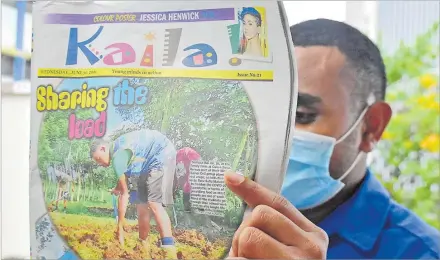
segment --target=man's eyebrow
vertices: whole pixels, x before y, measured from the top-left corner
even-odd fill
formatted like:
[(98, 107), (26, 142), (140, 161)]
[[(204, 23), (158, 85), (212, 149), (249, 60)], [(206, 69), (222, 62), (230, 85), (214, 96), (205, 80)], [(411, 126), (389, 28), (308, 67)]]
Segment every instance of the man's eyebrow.
[(322, 99), (319, 97), (304, 93), (298, 93), (298, 99), (297, 106), (302, 106), (309, 107), (314, 105), (314, 104), (322, 102)]

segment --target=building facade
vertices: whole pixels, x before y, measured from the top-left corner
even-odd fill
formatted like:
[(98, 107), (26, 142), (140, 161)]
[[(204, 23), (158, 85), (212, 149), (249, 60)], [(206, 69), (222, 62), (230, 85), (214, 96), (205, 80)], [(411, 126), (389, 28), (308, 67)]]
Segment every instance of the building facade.
[[(438, 1), (383, 1), (347, 1), (346, 16), (346, 22), (362, 31), (376, 42), (380, 36), (381, 45), (382, 49), (386, 54), (390, 54), (396, 51), (402, 41), (407, 44), (413, 44), (418, 35), (425, 33), (435, 22), (440, 21), (440, 2)], [(433, 38), (433, 45), (439, 45), (439, 34)]]
[(1, 51), (2, 55), (1, 64), (2, 86), (2, 92), (5, 93), (22, 93), (20, 92), (28, 93), (30, 89), (31, 56), (32, 36), (32, 25), (31, 2), (25, 1), (10, 1), (1, 3), (2, 10), (2, 46)]
[[(434, 23), (439, 21), (440, 11), (440, 1), (379, 1), (377, 4), (377, 25), (381, 38), (382, 46), (385, 51), (392, 53), (397, 49), (401, 41), (408, 44), (413, 44), (418, 35), (425, 33)], [(438, 34), (433, 40), (435, 45), (439, 44)]]

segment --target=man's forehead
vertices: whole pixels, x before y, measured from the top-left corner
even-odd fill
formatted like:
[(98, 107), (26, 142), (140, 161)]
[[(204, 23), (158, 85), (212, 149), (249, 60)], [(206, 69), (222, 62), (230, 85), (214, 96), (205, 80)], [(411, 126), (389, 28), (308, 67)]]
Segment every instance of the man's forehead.
[(308, 47), (296, 47), (295, 50), (296, 59), (298, 60), (298, 66), (300, 69), (307, 70), (313, 69), (315, 71), (319, 71), (323, 74), (329, 75), (333, 74), (338, 75), (344, 67), (345, 63), (345, 57), (336, 47), (322, 46), (312, 46)]
[(318, 96), (324, 99), (336, 97), (346, 91), (343, 80), (346, 69), (345, 70), (346, 61), (345, 57), (336, 47), (322, 46), (311, 46), (309, 47), (295, 47), (295, 55), (297, 62), (299, 81), (299, 92), (306, 93), (312, 95)]

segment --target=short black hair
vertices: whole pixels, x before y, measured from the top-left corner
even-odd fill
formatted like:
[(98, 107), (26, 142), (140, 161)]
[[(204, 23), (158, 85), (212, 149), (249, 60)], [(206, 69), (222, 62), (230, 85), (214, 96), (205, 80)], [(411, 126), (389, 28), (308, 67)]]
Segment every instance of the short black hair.
[(108, 142), (104, 141), (106, 140), (100, 139), (97, 139), (93, 140), (90, 144), (90, 158), (93, 158), (93, 154), (103, 145), (107, 144)]
[(293, 41), (295, 47), (299, 46), (303, 47), (316, 46), (322, 46), (335, 47), (345, 56), (348, 67), (353, 69), (356, 79), (356, 97), (353, 101), (364, 107), (369, 95), (373, 94), (376, 100), (385, 100), (387, 82), (385, 66), (379, 49), (368, 37), (355, 28), (345, 23), (327, 19), (316, 19), (299, 23), (290, 27)]

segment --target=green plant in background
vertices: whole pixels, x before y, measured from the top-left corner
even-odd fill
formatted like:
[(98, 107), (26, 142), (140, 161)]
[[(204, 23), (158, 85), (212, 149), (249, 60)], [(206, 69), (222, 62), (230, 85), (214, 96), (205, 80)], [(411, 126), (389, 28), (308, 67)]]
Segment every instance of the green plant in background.
[[(383, 183), (390, 192), (395, 200), (405, 205), (434, 227), (440, 230), (440, 155), (440, 112), (438, 75), (429, 73), (439, 67), (433, 63), (439, 56), (439, 46), (433, 46), (432, 39), (439, 36), (439, 23), (435, 23), (425, 34), (419, 36), (413, 45), (406, 45), (402, 43), (396, 52), (392, 55), (384, 58), (387, 71), (388, 82), (390, 86), (387, 91), (386, 100), (393, 106), (393, 116), (389, 125), (383, 135), (383, 139), (378, 148), (379, 157), (384, 159), (384, 169), (375, 169)], [(373, 163), (373, 168), (378, 167)]]

